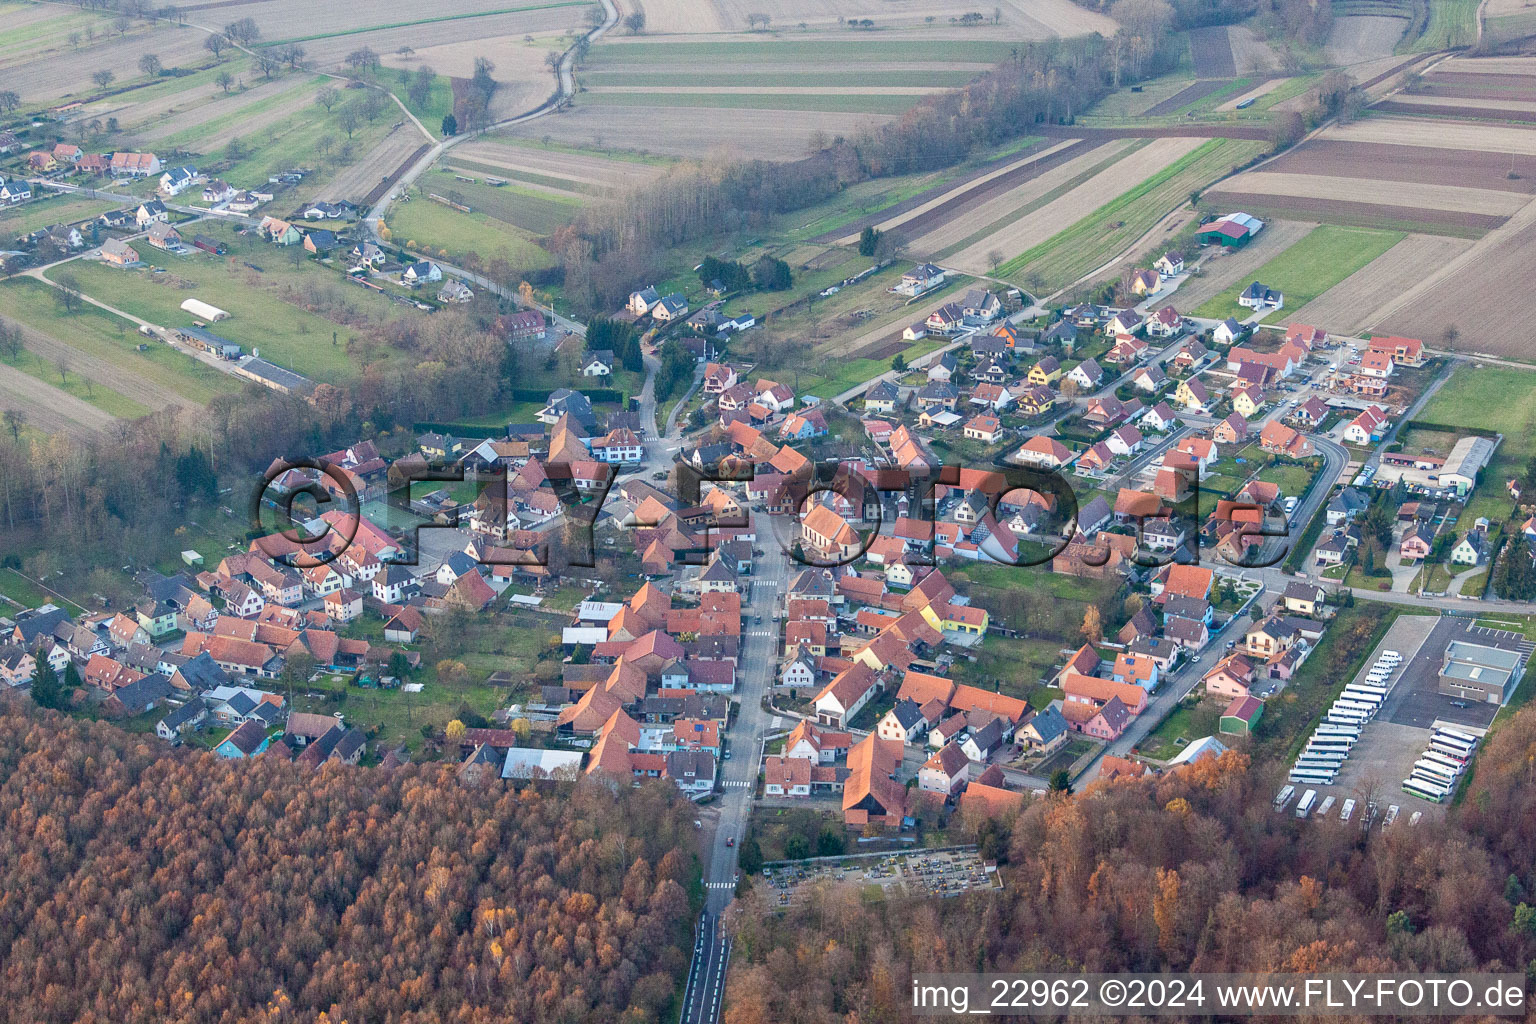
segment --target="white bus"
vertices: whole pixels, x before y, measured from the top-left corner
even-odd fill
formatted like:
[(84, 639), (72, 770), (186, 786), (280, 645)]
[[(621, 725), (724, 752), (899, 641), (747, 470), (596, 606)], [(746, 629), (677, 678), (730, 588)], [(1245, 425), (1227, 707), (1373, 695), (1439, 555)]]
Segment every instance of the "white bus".
[(1351, 818), (1354, 812), (1356, 805), (1355, 799), (1346, 799), (1342, 807), (1340, 817), (1341, 821), (1348, 822)]
[(1342, 761), (1331, 761), (1315, 759), (1305, 759), (1296, 761), (1292, 768), (1292, 772), (1321, 772), (1333, 775), (1338, 773), (1343, 767)]
[(1342, 695), (1335, 700), (1333, 707), (1359, 711), (1368, 714), (1374, 714), (1378, 707), (1373, 703), (1358, 700), (1348, 695)]
[(1344, 751), (1351, 749), (1355, 741), (1352, 737), (1322, 734), (1314, 734), (1308, 741), (1307, 747), (1336, 749)]
[(1390, 690), (1384, 686), (1378, 686), (1367, 683), (1353, 683), (1346, 688), (1349, 689), (1371, 693), (1375, 693), (1384, 699)]
[(1321, 817), (1326, 817), (1335, 803), (1335, 796), (1329, 795), (1324, 798), (1315, 815)]
[(1458, 776), (1465, 770), (1465, 764), (1457, 760), (1429, 749), (1420, 758), (1421, 763), (1434, 764), (1444, 768)]
[(1460, 749), (1441, 744), (1437, 741), (1431, 741), (1426, 752), (1432, 752), (1454, 761), (1463, 766), (1470, 763), (1471, 757), (1470, 753), (1464, 752)]
[(1385, 697), (1373, 688), (1360, 687), (1352, 685), (1346, 687), (1340, 694), (1341, 698), (1348, 699), (1375, 705), (1380, 705)]
[(1352, 740), (1357, 740), (1361, 730), (1357, 727), (1325, 722), (1321, 722), (1316, 729), (1316, 734), (1321, 735), (1343, 736)]
[(1403, 781), (1402, 790), (1408, 794), (1437, 804), (1443, 802), (1448, 794), (1448, 789), (1427, 782), (1411, 778)]
[(1355, 726), (1363, 726), (1368, 719), (1365, 715), (1341, 709), (1329, 711), (1326, 720), (1329, 724), (1339, 724)]
[(1291, 785), (1286, 785), (1278, 793), (1274, 801), (1274, 808), (1278, 811), (1283, 810), (1295, 793), (1295, 787)]
[(1477, 746), (1476, 742), (1452, 733), (1438, 730), (1431, 736), (1431, 742), (1453, 749), (1464, 752), (1469, 758)]
[(1293, 783), (1308, 785), (1331, 785), (1336, 777), (1336, 772), (1327, 770), (1295, 768), (1288, 774), (1288, 780)]
[(1307, 789), (1299, 801), (1295, 811), (1296, 818), (1306, 818), (1311, 811), (1315, 803), (1317, 796), (1316, 790), (1312, 789)]
[(1475, 745), (1465, 743), (1452, 737), (1435, 734), (1431, 739), (1429, 747), (1449, 754), (1463, 761), (1470, 761), (1475, 751)]
[(1435, 727), (1435, 733), (1446, 735), (1475, 745), (1479, 741), (1480, 737), (1473, 733), (1451, 726), (1442, 726)]
[(1430, 780), (1447, 787), (1452, 787), (1456, 784), (1458, 776), (1448, 770), (1436, 765), (1426, 765), (1423, 761), (1415, 763), (1411, 771), (1411, 777)]

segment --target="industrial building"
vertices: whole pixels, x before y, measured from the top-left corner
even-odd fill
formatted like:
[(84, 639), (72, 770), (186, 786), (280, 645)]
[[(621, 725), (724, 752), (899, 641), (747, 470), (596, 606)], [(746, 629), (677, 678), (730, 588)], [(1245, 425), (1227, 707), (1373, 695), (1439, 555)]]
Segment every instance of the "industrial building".
[(1524, 660), (1519, 652), (1459, 641), (1453, 641), (1446, 646), (1439, 675), (1439, 693), (1469, 701), (1502, 704), (1508, 700), (1520, 678)]

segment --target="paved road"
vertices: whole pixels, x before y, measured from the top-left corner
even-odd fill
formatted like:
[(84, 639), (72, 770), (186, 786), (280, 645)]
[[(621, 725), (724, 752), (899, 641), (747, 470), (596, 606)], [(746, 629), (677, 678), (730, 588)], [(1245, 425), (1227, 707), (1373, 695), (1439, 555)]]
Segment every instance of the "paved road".
[(731, 943), (718, 926), (718, 915), (705, 912), (701, 917), (696, 932), (693, 958), (684, 992), (681, 1024), (712, 1024), (719, 1019), (731, 947)]

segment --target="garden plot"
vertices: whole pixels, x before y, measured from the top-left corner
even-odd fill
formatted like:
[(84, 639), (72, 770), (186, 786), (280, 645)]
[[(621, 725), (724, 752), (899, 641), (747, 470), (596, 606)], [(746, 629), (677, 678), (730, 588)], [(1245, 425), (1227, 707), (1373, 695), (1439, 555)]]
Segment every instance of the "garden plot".
[[(310, 65), (319, 68), (342, 68), (346, 55), (364, 46), (380, 54), (395, 54), (402, 47), (425, 51), (451, 46), (452, 66), (471, 66), (475, 56), (485, 56), (498, 66), (494, 78), (513, 77), (512, 71), (529, 63), (520, 52), (527, 49), (542, 68), (544, 47), (525, 45), (523, 37), (547, 38), (585, 31), (587, 4), (577, 3), (530, 7), (524, 10), (511, 10), (520, 5), (506, 4), (500, 9), (513, 11), (471, 18), (447, 19), (314, 39), (303, 42)], [(441, 73), (448, 74), (447, 68), (439, 68), (432, 60), (425, 60)]]
[(222, 148), (235, 138), (259, 137), (267, 129), (312, 105), (323, 78), (308, 81), (276, 80), (269, 85), (282, 87), (269, 92), (253, 90), (239, 98), (239, 102), (229, 105), (214, 103), (202, 105), (165, 119), (151, 127), (135, 133), (144, 143), (179, 146), (205, 154)]
[(321, 188), (322, 198), (334, 201), (342, 199), (358, 202), (369, 196), (382, 181), (401, 167), (411, 155), (423, 146), (423, 139), (414, 126), (407, 122), (392, 131), (379, 143), (367, 149), (362, 157), (339, 171), (328, 185)]

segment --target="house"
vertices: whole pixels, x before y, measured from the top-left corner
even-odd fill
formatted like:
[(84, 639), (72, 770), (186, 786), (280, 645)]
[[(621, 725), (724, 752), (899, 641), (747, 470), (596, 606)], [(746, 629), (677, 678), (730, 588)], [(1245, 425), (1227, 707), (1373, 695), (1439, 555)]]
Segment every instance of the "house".
[(848, 776), (844, 784), (842, 802), (846, 824), (858, 827), (873, 825), (900, 826), (906, 813), (907, 801), (907, 788), (895, 778), (900, 768), (903, 755), (903, 746), (871, 734), (849, 750), (847, 760)]
[(659, 300), (659, 295), (654, 287), (648, 287), (631, 293), (626, 304), (626, 309), (632, 314), (637, 317), (647, 314), (656, 304)]
[(1069, 737), (1070, 727), (1058, 709), (1054, 705), (1046, 708), (1035, 715), (1019, 730), (1024, 742), (1030, 750), (1047, 755), (1065, 745)]
[(877, 676), (866, 664), (859, 662), (842, 671), (825, 686), (813, 700), (817, 724), (842, 728), (874, 697), (877, 684)]
[(1142, 392), (1155, 393), (1168, 382), (1168, 377), (1161, 367), (1155, 364), (1138, 369), (1131, 378), (1131, 385)]
[(896, 293), (911, 297), (927, 292), (942, 285), (945, 278), (945, 271), (929, 262), (914, 267), (903, 275), (900, 281), (893, 289)]
[[(258, 225), (258, 232), (271, 243), (282, 246), (301, 244), (303, 240), (303, 233), (293, 224), (285, 220), (266, 215)], [(357, 258), (364, 250), (376, 253), (378, 262), (382, 262), (384, 257), (383, 251), (371, 242), (354, 248), (352, 255)]]
[(671, 293), (658, 301), (651, 309), (651, 316), (655, 321), (664, 323), (687, 317), (689, 307), (683, 295), (679, 293)]
[(1144, 320), (1141, 315), (1132, 309), (1125, 309), (1115, 314), (1106, 321), (1103, 327), (1103, 334), (1109, 337), (1115, 337), (1119, 335), (1135, 335), (1144, 325)]
[(215, 179), (204, 187), (202, 194), (203, 202), (210, 204), (219, 204), (227, 202), (235, 197), (237, 190), (221, 179)]
[(155, 222), (150, 225), (146, 235), (146, 240), (152, 245), (163, 250), (175, 249), (182, 247), (182, 238), (175, 228), (166, 222)]
[(874, 385), (864, 394), (864, 407), (866, 412), (888, 414), (894, 412), (899, 398), (899, 390), (895, 384), (889, 381), (881, 380)]
[(1110, 451), (1117, 455), (1124, 456), (1129, 456), (1140, 450), (1144, 442), (1144, 437), (1134, 425), (1124, 424), (1114, 429), (1104, 441)]
[(334, 233), (328, 230), (313, 230), (305, 233), (303, 245), (304, 250), (316, 255), (323, 255), (336, 249), (338, 241)]
[(954, 352), (945, 352), (937, 359), (931, 362), (927, 368), (927, 380), (931, 382), (937, 381), (944, 382), (950, 382), (958, 366), (958, 362)]
[(445, 282), (443, 286), (438, 292), (437, 297), (439, 301), (447, 303), (466, 303), (471, 301), (474, 295), (473, 291), (459, 279), (452, 279)]
[(1162, 432), (1167, 431), (1178, 425), (1178, 420), (1171, 406), (1166, 402), (1159, 402), (1144, 413), (1141, 419), (1141, 424), (1143, 428)]
[(266, 750), (270, 740), (263, 725), (255, 719), (244, 722), (232, 730), (216, 747), (214, 752), (219, 757), (225, 759), (238, 759), (252, 757)]
[(1283, 307), (1283, 294), (1258, 282), (1254, 281), (1240, 293), (1237, 301), (1240, 306), (1254, 310), (1277, 309)]
[(36, 670), (36, 660), (33, 654), (24, 647), (13, 644), (0, 644), (0, 681), (11, 688), (27, 685), (34, 677)]
[(1224, 320), (1213, 329), (1212, 340), (1219, 345), (1230, 345), (1243, 335), (1246, 330), (1240, 322), (1230, 317)]
[(110, 238), (101, 244), (100, 251), (102, 259), (106, 262), (119, 267), (128, 267), (137, 266), (140, 262), (139, 254), (134, 248), (118, 239)]
[(143, 230), (156, 222), (167, 222), (169, 218), (169, 212), (162, 202), (158, 200), (152, 200), (139, 206), (135, 212), (135, 223), (138, 229)]
[(587, 354), (580, 370), (582, 377), (591, 377), (608, 376), (612, 373), (615, 361), (614, 355), (611, 350), (597, 350)]
[(0, 199), (10, 206), (28, 200), (33, 196), (30, 186), (24, 179), (16, 178), (6, 179), (0, 175)]
[(184, 734), (196, 730), (207, 718), (207, 708), (201, 699), (192, 699), (168, 712), (157, 724), (155, 730), (157, 736), (179, 746)]
[(1174, 395), (1174, 400), (1185, 408), (1198, 413), (1202, 413), (1210, 407), (1210, 396), (1203, 384), (1197, 378), (1191, 377), (1181, 381)]
[(1293, 429), (1276, 420), (1271, 420), (1264, 427), (1260, 434), (1260, 446), (1262, 450), (1296, 459), (1306, 458), (1316, 453), (1312, 443)]
[(1015, 396), (1015, 403), (1021, 413), (1027, 417), (1033, 419), (1045, 415), (1053, 409), (1057, 397), (1055, 392), (1048, 387), (1031, 385), (1026, 387)]
[(27, 155), (26, 166), (27, 170), (37, 173), (50, 173), (58, 169), (60, 163), (51, 153), (41, 150), (34, 150)]
[(848, 753), (851, 742), (850, 733), (823, 729), (807, 720), (801, 720), (787, 737), (783, 749), (783, 756), (805, 758), (819, 764), (831, 764)]
[(923, 323), (929, 332), (940, 334), (949, 334), (961, 330), (964, 326), (964, 315), (959, 305), (955, 303), (945, 303), (929, 315)]
[(1369, 498), (1354, 486), (1346, 486), (1329, 503), (1325, 512), (1327, 526), (1334, 527), (1352, 520), (1369, 506)]
[(1082, 391), (1091, 391), (1097, 389), (1102, 383), (1104, 379), (1104, 372), (1095, 360), (1088, 359), (1079, 363), (1067, 375), (1067, 379), (1073, 382)]
[(1114, 696), (1098, 708), (1074, 702), (1064, 705), (1064, 716), (1075, 730), (1105, 742), (1112, 742), (1122, 735), (1132, 716), (1118, 696)]
[(1086, 471), (1100, 473), (1107, 471), (1114, 461), (1114, 454), (1105, 442), (1097, 442), (1079, 455), (1076, 461), (1076, 465), (1080, 471)]
[(1239, 248), (1244, 246), (1264, 228), (1264, 222), (1245, 213), (1237, 212), (1201, 224), (1195, 235), (1195, 242), (1200, 245), (1215, 244), (1225, 248)]
[(1220, 421), (1212, 431), (1212, 440), (1221, 444), (1239, 444), (1245, 441), (1248, 435), (1248, 423), (1241, 413), (1235, 411)]
[(1232, 698), (1248, 697), (1251, 686), (1255, 683), (1256, 668), (1254, 663), (1245, 652), (1239, 651), (1224, 657), (1201, 678), (1207, 694)]
[(1485, 530), (1474, 530), (1467, 533), (1452, 549), (1450, 559), (1453, 564), (1475, 566), (1483, 563), (1487, 558), (1490, 548)]
[(417, 286), (425, 282), (436, 282), (442, 280), (443, 276), (442, 270), (435, 263), (428, 261), (417, 261), (407, 266), (401, 273), (402, 282), (411, 286)]
[(843, 564), (857, 557), (862, 548), (862, 542), (858, 534), (845, 519), (827, 505), (817, 504), (804, 517), (801, 524), (802, 541), (808, 549), (830, 560)]
[(770, 755), (764, 758), (764, 796), (797, 797), (809, 797), (811, 793), (812, 761), (804, 758)]
[(908, 745), (921, 742), (922, 737), (926, 732), (929, 724), (916, 700), (907, 698), (898, 700), (894, 706), (883, 716), (877, 725), (876, 732), (882, 739), (894, 740)]
[(918, 788), (924, 792), (940, 794), (947, 798), (953, 795), (968, 777), (970, 760), (956, 742), (950, 742), (930, 757), (921, 767), (918, 774)]
[(1154, 293), (1161, 287), (1161, 277), (1158, 271), (1154, 269), (1137, 269), (1130, 274), (1129, 287), (1131, 293), (1139, 297), (1145, 297)]
[(1326, 595), (1322, 588), (1316, 585), (1300, 581), (1292, 581), (1287, 585), (1282, 598), (1286, 610), (1313, 617), (1322, 606)]
[(1384, 380), (1391, 377), (1396, 364), (1391, 353), (1376, 349), (1368, 349), (1362, 356), (1356, 372), (1359, 376)]
[(1316, 396), (1312, 396), (1298, 406), (1290, 417), (1299, 424), (1306, 427), (1315, 427), (1326, 419), (1330, 411), (1330, 407), (1322, 400)]
[(984, 443), (991, 444), (995, 442), (1001, 434), (1001, 422), (996, 416), (986, 415), (978, 415), (967, 422), (963, 428), (963, 436), (968, 439), (978, 440)]
[(1026, 465), (1048, 468), (1057, 468), (1070, 462), (1073, 456), (1070, 450), (1053, 437), (1040, 435), (1031, 438), (1020, 447), (1015, 455), (1015, 460)]
[(1153, 263), (1154, 268), (1165, 278), (1180, 275), (1185, 271), (1185, 262), (1182, 255), (1172, 252), (1166, 252)]
[(1309, 352), (1327, 343), (1329, 335), (1325, 329), (1298, 323), (1288, 324), (1285, 339), (1286, 343), (1300, 345)]
[(545, 338), (547, 333), (547, 323), (545, 315), (540, 309), (526, 308), (517, 311), (504, 318), (503, 322), (506, 328), (509, 341), (539, 340)]
[(982, 325), (990, 323), (1002, 314), (1002, 305), (997, 295), (990, 290), (970, 289), (966, 294), (960, 304), (963, 317), (967, 323)]
[[(361, 266), (378, 267), (387, 262), (388, 255), (383, 249), (373, 242), (365, 241), (357, 244), (350, 254)], [(287, 224), (274, 218), (264, 218), (263, 225), (268, 221), (274, 221), (273, 230), (268, 233), (275, 235), (275, 228), (280, 224)], [(273, 241), (286, 244), (282, 239), (273, 236)]]
[(1056, 357), (1047, 355), (1034, 364), (1027, 376), (1027, 382), (1032, 385), (1040, 387), (1046, 387), (1058, 380), (1065, 372)]
[(1249, 385), (1242, 387), (1234, 388), (1231, 393), (1231, 398), (1234, 410), (1246, 419), (1254, 417), (1263, 409), (1265, 402), (1262, 389), (1256, 386)]
[(1433, 529), (1422, 525), (1416, 522), (1407, 527), (1400, 540), (1400, 555), (1403, 560), (1410, 561), (1419, 561), (1428, 557), (1431, 549), (1430, 541), (1433, 535)]
[(1369, 339), (1368, 351), (1385, 353), (1397, 365), (1415, 367), (1423, 365), (1425, 361), (1424, 346), (1422, 340), (1393, 336), (1382, 336)]
[(1386, 410), (1376, 405), (1369, 405), (1356, 416), (1346, 427), (1343, 433), (1344, 441), (1361, 446), (1377, 442), (1384, 436), (1389, 424), (1389, 416)]
[(1078, 344), (1079, 336), (1079, 329), (1073, 322), (1067, 319), (1061, 319), (1049, 327), (1039, 336), (1039, 343), (1046, 346), (1059, 345), (1066, 352), (1073, 352)]
[(1117, 655), (1110, 675), (1114, 682), (1136, 684), (1149, 692), (1156, 692), (1159, 680), (1159, 667), (1157, 659), (1145, 654), (1139, 654), (1126, 651)]
[(146, 177), (161, 173), (161, 163), (153, 153), (139, 153), (117, 152), (112, 155), (109, 165), (110, 173), (115, 177)]

